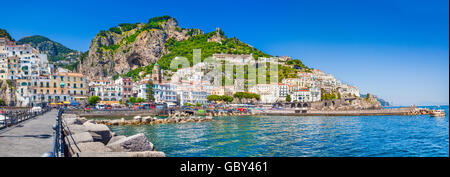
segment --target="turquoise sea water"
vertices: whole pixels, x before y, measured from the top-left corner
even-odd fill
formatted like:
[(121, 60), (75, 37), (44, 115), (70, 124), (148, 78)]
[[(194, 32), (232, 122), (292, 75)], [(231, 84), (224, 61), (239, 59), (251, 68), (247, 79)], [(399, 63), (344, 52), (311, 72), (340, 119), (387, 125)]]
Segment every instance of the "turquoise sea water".
[(255, 157), (301, 156), (312, 157), (379, 157), (449, 157), (449, 106), (441, 106), (446, 112), (446, 116), (440, 118), (427, 115), (415, 116), (308, 116), (301, 117), (287, 116), (220, 117), (211, 122), (176, 124), (167, 124), (136, 126), (112, 126), (111, 129), (118, 134), (129, 136), (138, 133), (144, 133), (159, 151), (165, 152), (167, 156), (196, 157)]

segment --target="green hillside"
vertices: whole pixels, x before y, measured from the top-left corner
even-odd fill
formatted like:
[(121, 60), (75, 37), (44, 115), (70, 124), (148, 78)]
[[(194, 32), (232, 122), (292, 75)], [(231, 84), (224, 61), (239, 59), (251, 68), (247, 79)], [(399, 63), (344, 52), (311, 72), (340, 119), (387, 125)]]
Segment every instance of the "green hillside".
[[(168, 49), (169, 53), (161, 57), (162, 58), (156, 62), (162, 67), (160, 68), (167, 70), (170, 68), (170, 64), (173, 59), (178, 56), (186, 57), (192, 65), (193, 61), (193, 49), (201, 49), (201, 57), (203, 61), (206, 58), (211, 56), (216, 53), (239, 54), (253, 54), (254, 58), (263, 57), (270, 57), (272, 56), (262, 52), (255, 48), (250, 46), (247, 44), (240, 41), (236, 38), (227, 38), (221, 30), (220, 32), (221, 36), (224, 40), (221, 41), (221, 43), (215, 42), (207, 42), (214, 34), (215, 36), (216, 31), (205, 34), (200, 34), (193, 36), (186, 40), (180, 41), (176, 41), (171, 38), (168, 39), (166, 44), (165, 44)], [(145, 75), (150, 74), (154, 64), (148, 66), (135, 69), (128, 72), (125, 76), (136, 78), (140, 77), (138, 75), (140, 71), (145, 71)]]
[(0, 37), (5, 37), (10, 40), (13, 41), (14, 41), (14, 40), (8, 32), (4, 29), (0, 28)]
[[(29, 44), (38, 49), (42, 52), (47, 53), (48, 55), (49, 62), (54, 64), (57, 66), (66, 68), (70, 70), (74, 70), (77, 66), (79, 62), (78, 62), (80, 58), (80, 54), (78, 51), (70, 49), (61, 44), (57, 42), (53, 41), (46, 37), (38, 35), (33, 35), (35, 36), (31, 36), (25, 37), (16, 42), (20, 45), (23, 44)], [(69, 64), (65, 63), (61, 63), (61, 61), (66, 61), (70, 62)]]

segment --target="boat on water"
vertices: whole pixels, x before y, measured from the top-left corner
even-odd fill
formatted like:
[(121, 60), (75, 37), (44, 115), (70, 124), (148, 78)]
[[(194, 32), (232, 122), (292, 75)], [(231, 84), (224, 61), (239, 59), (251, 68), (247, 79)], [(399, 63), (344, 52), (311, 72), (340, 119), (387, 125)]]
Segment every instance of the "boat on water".
[(443, 110), (433, 110), (430, 115), (432, 117), (441, 117), (445, 116), (445, 111)]

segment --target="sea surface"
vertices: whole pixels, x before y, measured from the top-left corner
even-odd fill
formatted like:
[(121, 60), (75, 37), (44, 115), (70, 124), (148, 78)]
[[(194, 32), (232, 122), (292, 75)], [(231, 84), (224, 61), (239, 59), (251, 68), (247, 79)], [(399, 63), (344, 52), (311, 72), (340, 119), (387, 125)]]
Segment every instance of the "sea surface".
[(165, 152), (167, 156), (176, 157), (286, 157), (294, 156), (299, 157), (449, 157), (449, 106), (440, 106), (447, 112), (445, 117), (432, 117), (428, 115), (410, 116), (283, 116), (214, 117), (215, 121), (207, 122), (176, 124), (166, 124), (135, 126), (111, 126), (112, 131), (120, 135), (128, 136), (139, 133), (144, 133), (155, 146), (156, 150)]

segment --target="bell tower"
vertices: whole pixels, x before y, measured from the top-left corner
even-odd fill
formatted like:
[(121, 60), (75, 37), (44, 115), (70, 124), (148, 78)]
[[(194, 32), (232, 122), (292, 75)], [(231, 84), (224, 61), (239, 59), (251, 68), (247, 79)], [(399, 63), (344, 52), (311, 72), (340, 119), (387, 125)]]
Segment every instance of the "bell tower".
[(152, 71), (152, 78), (153, 84), (160, 84), (162, 81), (161, 70), (159, 64), (156, 63), (154, 66), (153, 70)]

